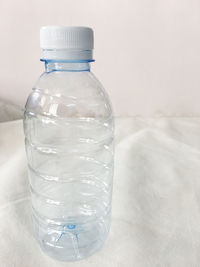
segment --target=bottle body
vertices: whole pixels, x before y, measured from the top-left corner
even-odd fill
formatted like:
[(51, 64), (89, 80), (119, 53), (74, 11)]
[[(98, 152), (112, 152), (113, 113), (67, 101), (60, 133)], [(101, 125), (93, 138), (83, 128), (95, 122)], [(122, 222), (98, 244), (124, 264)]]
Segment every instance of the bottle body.
[(32, 199), (33, 219), (36, 238), (44, 251), (54, 258), (65, 261), (85, 258), (101, 248), (108, 234), (110, 226), (113, 168), (113, 118), (112, 111), (108, 97), (101, 85), (90, 71), (88, 63), (60, 63), (47, 63), (46, 71), (40, 78), (28, 99), (26, 104), (24, 120), (24, 127), (30, 186)]

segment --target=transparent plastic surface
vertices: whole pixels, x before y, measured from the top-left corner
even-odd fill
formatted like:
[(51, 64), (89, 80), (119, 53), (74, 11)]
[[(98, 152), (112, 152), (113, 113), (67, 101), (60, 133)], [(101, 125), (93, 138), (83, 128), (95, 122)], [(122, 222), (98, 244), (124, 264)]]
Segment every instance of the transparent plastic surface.
[(28, 99), (25, 108), (24, 123), (25, 139), (28, 164), (30, 186), (32, 199), (33, 219), (36, 238), (43, 250), (53, 258), (63, 261), (71, 261), (85, 258), (101, 248), (108, 234), (110, 226), (113, 167), (113, 120), (112, 111), (108, 97), (101, 85), (89, 70), (89, 63), (70, 64), (66, 63), (47, 63), (46, 72), (40, 77)]

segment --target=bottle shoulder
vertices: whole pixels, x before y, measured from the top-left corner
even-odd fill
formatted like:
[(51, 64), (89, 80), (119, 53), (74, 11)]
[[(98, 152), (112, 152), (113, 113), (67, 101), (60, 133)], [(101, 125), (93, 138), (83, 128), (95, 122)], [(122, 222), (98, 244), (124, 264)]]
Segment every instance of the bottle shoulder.
[(79, 72), (55, 71), (50, 72), (46, 72), (42, 74), (36, 83), (27, 101), (26, 106), (26, 110), (32, 110), (36, 113), (44, 112), (50, 114), (63, 117), (68, 116), (88, 116), (97, 117), (101, 116), (105, 117), (112, 116), (112, 110), (110, 102), (108, 95), (104, 89), (102, 85), (92, 72), (85, 71)]
[(65, 95), (67, 95), (72, 92), (75, 94), (76, 92), (81, 93), (78, 91), (82, 91), (82, 88), (84, 88), (84, 94), (86, 94), (92, 91), (92, 93), (96, 93), (100, 91), (105, 91), (102, 85), (93, 73), (88, 71), (77, 71), (79, 72), (73, 71), (75, 72), (69, 71), (52, 71), (50, 72), (44, 72), (39, 78), (34, 86), (35, 89), (39, 89), (43, 91), (51, 93), (51, 94), (58, 93)]

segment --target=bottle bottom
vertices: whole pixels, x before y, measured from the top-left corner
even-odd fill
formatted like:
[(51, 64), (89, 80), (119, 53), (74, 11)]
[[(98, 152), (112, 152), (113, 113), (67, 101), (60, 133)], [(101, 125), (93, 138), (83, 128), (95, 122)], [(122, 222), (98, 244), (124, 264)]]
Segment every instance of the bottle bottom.
[(108, 235), (110, 226), (110, 214), (105, 217), (101, 218), (88, 222), (81, 222), (80, 218), (70, 218), (64, 222), (60, 221), (60, 225), (56, 225), (48, 224), (48, 227), (42, 226), (34, 217), (34, 226), (35, 230), (36, 238), (39, 243), (42, 250), (51, 257), (57, 260), (62, 261), (75, 261), (83, 259), (93, 254), (102, 248), (105, 241)]

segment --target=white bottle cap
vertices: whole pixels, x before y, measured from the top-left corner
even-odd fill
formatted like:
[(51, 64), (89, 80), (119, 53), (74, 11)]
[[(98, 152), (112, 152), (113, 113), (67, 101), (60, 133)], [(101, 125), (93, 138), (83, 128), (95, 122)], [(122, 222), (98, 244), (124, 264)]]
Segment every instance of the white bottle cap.
[(43, 59), (49, 59), (72, 60), (92, 60), (92, 52), (94, 44), (93, 37), (93, 29), (86, 27), (75, 27), (53, 26), (45, 26), (40, 29), (40, 45), (43, 50)]

